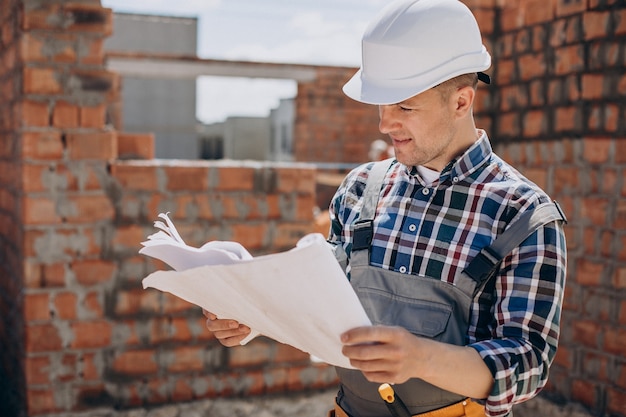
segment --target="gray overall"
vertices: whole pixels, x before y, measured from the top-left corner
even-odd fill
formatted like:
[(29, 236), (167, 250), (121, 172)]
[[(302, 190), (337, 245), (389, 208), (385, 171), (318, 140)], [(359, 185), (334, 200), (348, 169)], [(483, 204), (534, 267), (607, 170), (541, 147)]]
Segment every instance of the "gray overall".
[[(495, 272), (501, 260), (531, 233), (548, 222), (566, 220), (556, 202), (544, 203), (525, 213), (490, 245), (479, 253), (455, 281), (455, 285), (436, 279), (387, 270), (369, 265), (369, 249), (373, 233), (373, 220), (384, 176), (390, 165), (388, 160), (376, 163), (369, 175), (363, 197), (365, 201), (354, 231), (351, 259), (351, 284), (374, 325), (402, 326), (416, 335), (455, 345), (465, 346), (473, 299)], [(367, 381), (360, 371), (336, 368), (341, 384), (336, 402), (352, 417), (377, 417), (390, 416), (389, 411), (378, 393), (378, 384)], [(423, 413), (461, 401), (464, 397), (434, 386), (420, 379), (412, 379), (404, 383), (394, 385), (394, 390), (407, 406), (412, 415)], [(337, 254), (340, 263), (346, 260)], [(339, 247), (336, 253), (343, 252)]]

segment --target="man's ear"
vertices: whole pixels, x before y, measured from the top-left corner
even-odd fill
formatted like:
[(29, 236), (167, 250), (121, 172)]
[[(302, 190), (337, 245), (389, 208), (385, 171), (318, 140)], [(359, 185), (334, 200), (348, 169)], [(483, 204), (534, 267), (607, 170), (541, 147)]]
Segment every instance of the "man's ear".
[(476, 90), (470, 86), (466, 86), (460, 88), (453, 94), (454, 100), (453, 104), (454, 110), (460, 118), (464, 117), (471, 113), (474, 101), (476, 94)]

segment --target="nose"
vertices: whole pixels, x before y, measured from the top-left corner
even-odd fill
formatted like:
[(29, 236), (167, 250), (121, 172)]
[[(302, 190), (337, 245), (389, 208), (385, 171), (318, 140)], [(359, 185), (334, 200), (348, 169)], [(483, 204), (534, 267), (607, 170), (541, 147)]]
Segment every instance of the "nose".
[(379, 105), (379, 131), (383, 134), (388, 134), (398, 128), (400, 124), (398, 120), (394, 115), (393, 106), (387, 105)]

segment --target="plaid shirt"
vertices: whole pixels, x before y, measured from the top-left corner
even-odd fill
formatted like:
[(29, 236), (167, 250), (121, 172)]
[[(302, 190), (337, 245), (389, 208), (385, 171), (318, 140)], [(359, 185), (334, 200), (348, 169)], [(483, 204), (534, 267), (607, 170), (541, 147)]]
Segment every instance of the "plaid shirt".
[[(493, 153), (487, 136), (484, 132), (477, 142), (460, 157), (449, 164), (433, 184), (425, 184), (417, 170), (395, 162), (386, 174), (376, 212), (370, 264), (380, 268), (430, 277), (454, 284), (455, 278), (483, 247), (487, 246), (526, 210), (550, 199), (542, 190)], [(474, 298), (467, 337), (467, 344), (476, 349), (492, 372), (495, 383), (485, 405), (488, 416), (506, 416), (514, 404), (533, 398), (547, 382), (549, 366), (557, 350), (561, 307), (565, 281), (566, 255), (565, 240), (561, 224), (553, 221), (536, 231), (502, 261), (498, 275)], [(330, 206), (331, 226), (330, 241), (341, 243), (349, 257), (353, 227), (361, 208), (366, 179), (373, 164), (369, 163), (356, 168), (346, 178), (336, 193)]]

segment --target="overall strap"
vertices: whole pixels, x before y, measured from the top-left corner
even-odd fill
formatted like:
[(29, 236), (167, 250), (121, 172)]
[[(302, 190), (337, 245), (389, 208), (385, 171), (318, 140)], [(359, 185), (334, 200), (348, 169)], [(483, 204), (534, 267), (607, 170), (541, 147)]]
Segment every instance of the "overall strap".
[(540, 204), (533, 208), (525, 212), (506, 230), (492, 242), (492, 244), (482, 249), (472, 261), (467, 266), (463, 272), (475, 281), (476, 285), (476, 291), (481, 288), (495, 272), (500, 263), (512, 250), (518, 246), (530, 235), (545, 224), (555, 221), (561, 221), (567, 224), (567, 220), (558, 203), (554, 201)]
[(381, 189), (384, 179), (386, 173), (394, 160), (394, 158), (390, 158), (385, 160), (375, 162), (368, 175), (366, 186), (362, 197), (363, 203), (358, 219), (355, 224), (353, 235), (352, 251), (356, 251), (364, 249), (369, 249), (373, 236), (373, 222)]

